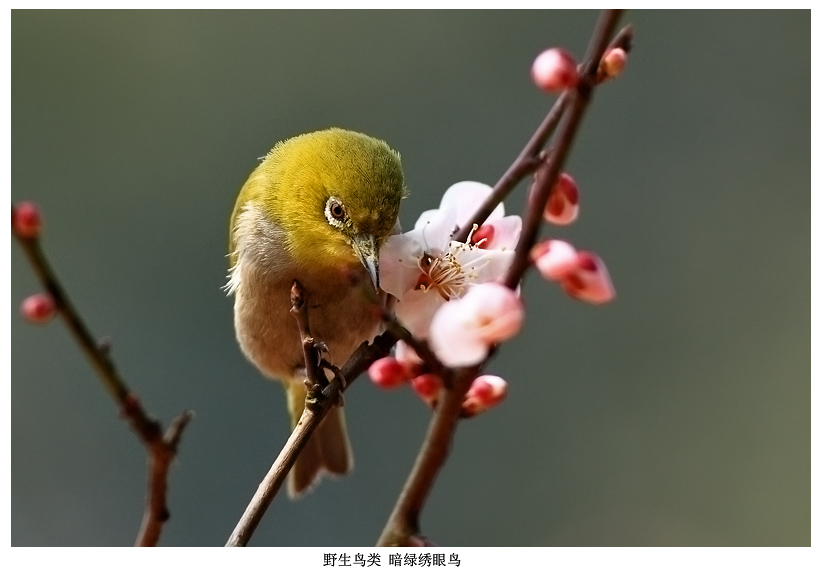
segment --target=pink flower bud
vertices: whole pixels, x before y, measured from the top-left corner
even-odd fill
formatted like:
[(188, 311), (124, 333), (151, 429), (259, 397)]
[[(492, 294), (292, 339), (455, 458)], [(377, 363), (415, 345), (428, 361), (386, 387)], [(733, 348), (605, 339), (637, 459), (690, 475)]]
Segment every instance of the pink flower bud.
[(471, 234), (471, 243), (482, 248), (487, 248), (487, 246), (493, 242), (495, 234), (495, 230), (492, 225), (484, 224)]
[(562, 287), (572, 297), (594, 304), (601, 304), (615, 299), (615, 292), (608, 271), (601, 259), (595, 253), (580, 251), (577, 255), (577, 268), (571, 273), (562, 279)]
[(532, 77), (536, 85), (541, 89), (547, 92), (558, 92), (570, 88), (576, 87), (579, 79), (576, 62), (568, 52), (559, 48), (552, 48), (543, 52), (534, 60), (531, 71)]
[(32, 323), (46, 323), (52, 319), (56, 312), (56, 305), (51, 295), (46, 293), (39, 293), (30, 296), (22, 301), (20, 309), (23, 318)]
[(405, 366), (393, 357), (384, 357), (373, 362), (368, 370), (369, 379), (376, 385), (385, 388), (393, 388), (398, 386), (409, 380), (410, 376), (407, 371)]
[(531, 256), (537, 268), (545, 279), (551, 281), (558, 281), (562, 279), (572, 272), (576, 270), (578, 261), (577, 260), (578, 254), (574, 247), (565, 241), (559, 240), (548, 240), (537, 244), (533, 248), (531, 252)]
[(414, 392), (424, 401), (431, 406), (436, 400), (443, 386), (441, 378), (434, 374), (428, 373), (417, 376), (411, 380), (411, 386)]
[(627, 53), (621, 48), (614, 48), (606, 52), (601, 61), (599, 67), (600, 73), (606, 78), (616, 78), (625, 68), (627, 60)]
[(506, 397), (508, 385), (504, 379), (498, 376), (490, 375), (483, 375), (476, 378), (472, 384), (463, 402), (462, 407), (464, 417), (470, 417), (487, 410), (498, 404)]
[(561, 173), (558, 178), (556, 183), (550, 192), (548, 201), (545, 208), (544, 217), (546, 220), (554, 224), (563, 225), (569, 224), (576, 220), (579, 212), (579, 193), (578, 188), (573, 178), (568, 173)]
[(512, 337), (520, 331), (524, 317), (523, 305), (516, 292), (500, 284), (491, 282), (471, 286), (463, 298), (450, 300), (439, 308), (435, 314), (431, 324), (431, 344), (436, 354), (444, 364), (452, 367), (473, 365), (480, 362), (486, 357), (491, 346)]
[(33, 239), (37, 237), (41, 231), (42, 223), (41, 213), (36, 205), (29, 201), (22, 201), (12, 208), (12, 228), (15, 234), (24, 239)]

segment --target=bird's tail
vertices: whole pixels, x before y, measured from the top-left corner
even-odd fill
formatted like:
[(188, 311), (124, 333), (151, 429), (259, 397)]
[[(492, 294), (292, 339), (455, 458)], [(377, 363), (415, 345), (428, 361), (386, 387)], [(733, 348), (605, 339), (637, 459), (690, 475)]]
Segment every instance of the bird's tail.
[[(290, 498), (296, 498), (313, 488), (323, 475), (344, 475), (352, 469), (353, 465), (352, 453), (347, 433), (342, 407), (332, 407), (313, 433), (300, 453), (289, 475), (288, 490)], [(285, 381), (285, 385), (292, 428), (296, 426), (305, 407), (306, 388), (302, 380)]]

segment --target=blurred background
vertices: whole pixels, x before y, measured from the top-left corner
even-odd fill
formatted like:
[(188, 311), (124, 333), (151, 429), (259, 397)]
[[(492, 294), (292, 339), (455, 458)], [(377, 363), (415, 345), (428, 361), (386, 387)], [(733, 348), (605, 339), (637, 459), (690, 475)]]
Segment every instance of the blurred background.
[[(575, 302), (533, 273), (523, 286), (528, 315), (524, 332), (502, 348), (489, 367), (510, 381), (509, 398), (499, 408), (460, 425), (449, 460), (421, 520), (425, 535), (447, 546), (810, 546), (810, 38), (810, 12), (636, 12), (622, 19), (635, 25), (635, 47), (623, 77), (598, 89), (567, 166), (581, 188), (581, 218), (569, 228), (543, 231), (600, 253), (609, 268), (619, 296), (602, 308)], [(170, 519), (160, 542), (164, 545), (223, 545), (289, 433), (283, 393), (244, 359), (234, 340), (231, 299), (224, 294), (228, 220), (237, 191), (262, 155), (279, 139), (328, 126), (349, 127), (384, 139), (402, 153), (410, 196), (401, 211), (406, 228), (454, 182), (469, 179), (495, 183), (553, 104), (529, 79), (530, 62), (543, 49), (557, 44), (583, 56), (597, 12), (103, 12), (14, 11), (11, 18), (12, 90), (12, 200), (34, 199), (45, 214), (44, 248), (95, 335), (113, 338), (113, 357), (126, 380), (164, 425), (184, 408), (196, 411), (170, 479)], [(11, 539), (13, 545), (131, 545), (140, 524), (145, 488), (145, 456), (60, 321), (44, 327), (29, 326), (16, 315), (21, 299), (40, 289), (18, 246), (11, 244)], [(362, 376), (345, 397), (356, 465), (351, 477), (324, 483), (298, 503), (279, 495), (251, 541), (252, 545), (370, 546), (376, 541), (417, 453), (431, 413), (407, 388), (384, 393)], [(522, 212), (524, 185), (505, 203), (509, 212)]]

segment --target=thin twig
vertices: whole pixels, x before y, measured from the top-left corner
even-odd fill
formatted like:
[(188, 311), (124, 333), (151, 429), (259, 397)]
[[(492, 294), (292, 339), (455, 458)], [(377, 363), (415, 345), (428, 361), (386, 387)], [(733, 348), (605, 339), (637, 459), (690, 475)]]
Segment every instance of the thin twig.
[(147, 503), (143, 519), (135, 546), (153, 546), (158, 543), (163, 524), (170, 518), (166, 500), (169, 468), (174, 459), (183, 430), (194, 415), (190, 410), (173, 419), (163, 438), (153, 439), (149, 450), (148, 487)]
[(38, 238), (25, 238), (15, 235), (39, 280), (50, 295), (73, 336), (102, 381), (106, 390), (119, 408), (121, 417), (127, 421), (147, 451), (149, 460), (146, 503), (142, 525), (136, 541), (137, 546), (153, 546), (157, 544), (163, 524), (169, 517), (167, 502), (167, 480), (169, 467), (176, 453), (180, 437), (185, 427), (193, 417), (193, 412), (187, 411), (175, 418), (164, 436), (160, 422), (147, 415), (137, 396), (133, 394), (122, 379), (109, 355), (109, 343), (95, 340), (45, 257)]
[(446, 376), (452, 387), (442, 389), (423, 444), (391, 514), (377, 542), (377, 546), (408, 546), (412, 537), (419, 534), (419, 517), (438, 474), (446, 462), (455, 430), (462, 411), (462, 402), (471, 384), (478, 372), (477, 367), (459, 369)]
[[(307, 405), (297, 425), (291, 434), (280, 453), (259, 486), (227, 542), (225, 546), (246, 546), (252, 535), (281, 486), (307, 440), (336, 401), (336, 396), (320, 396), (315, 398), (314, 402)], [(329, 387), (332, 391), (336, 389), (342, 392), (346, 389), (346, 384), (350, 384), (375, 361), (389, 354), (397, 339), (387, 331), (375, 338), (371, 344), (362, 343), (340, 370), (343, 380), (338, 377), (331, 381)]]
[[(419, 517), (439, 471), (445, 463), (461, 411), (462, 402), (472, 382), (479, 373), (481, 365), (447, 372), (445, 376), (451, 387), (442, 388), (427, 434), (411, 472), (377, 543), (381, 546), (393, 546), (408, 545), (419, 532)], [(621, 11), (611, 10), (603, 12), (597, 24), (590, 43), (581, 83), (573, 94), (570, 110), (557, 146), (550, 159), (544, 189), (540, 191), (536, 202), (530, 204), (522, 235), (518, 244), (514, 261), (506, 276), (506, 284), (512, 288), (518, 285), (529, 263), (528, 254), (535, 241), (541, 217), (548, 194), (566, 157), (591, 93), (597, 68), (608, 41), (612, 36)], [(457, 240), (464, 240), (474, 223), (482, 223), (498, 201), (494, 196), (499, 191), (509, 190), (528, 172), (534, 170), (534, 162), (550, 131), (543, 127), (558, 121), (552, 118), (553, 109), (520, 155), (495, 188), (492, 198), (456, 236)], [(555, 105), (559, 116), (565, 105), (556, 106), (570, 97), (565, 93)]]
[(319, 372), (320, 358), (316, 344), (310, 332), (308, 318), (308, 310), (306, 304), (304, 292), (298, 281), (294, 280), (291, 289), (291, 300), (292, 306), (290, 312), (296, 319), (302, 345), (306, 372), (306, 385), (312, 387), (320, 385), (319, 379), (323, 372)]
[(333, 400), (329, 396), (311, 409), (305, 408), (297, 425), (290, 435), (283, 448), (259, 486), (228, 540), (225, 546), (246, 546), (253, 533), (282, 485), (300, 453), (311, 435), (327, 412), (333, 405)]

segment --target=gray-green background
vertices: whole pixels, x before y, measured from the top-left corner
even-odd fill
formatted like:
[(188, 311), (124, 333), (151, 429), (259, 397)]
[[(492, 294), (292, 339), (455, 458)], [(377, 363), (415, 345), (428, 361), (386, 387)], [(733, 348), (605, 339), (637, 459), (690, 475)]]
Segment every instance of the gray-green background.
[[(636, 47), (623, 78), (598, 90), (569, 163), (583, 194), (580, 220), (570, 228), (546, 231), (604, 256), (619, 295), (608, 307), (584, 306), (532, 274), (523, 289), (529, 315), (524, 332), (502, 348), (490, 368), (510, 380), (510, 398), (495, 411), (460, 425), (453, 452), (422, 517), (423, 532), (442, 545), (810, 545), (810, 12), (632, 12), (624, 18), (636, 26)], [(166, 545), (222, 545), (288, 434), (283, 394), (245, 361), (233, 338), (232, 300), (224, 295), (227, 220), (239, 187), (260, 157), (280, 138), (337, 124), (382, 137), (402, 153), (410, 195), (401, 213), (407, 227), (456, 180), (494, 182), (522, 147), (553, 101), (532, 86), (528, 67), (540, 49), (558, 44), (582, 55), (597, 15), (591, 12), (24, 12), (12, 12), (12, 199), (35, 199), (45, 212), (44, 245), (63, 281), (96, 334), (113, 337), (113, 356), (126, 379), (164, 424), (185, 407), (196, 411), (171, 477), (171, 517), (161, 541)], [(145, 456), (61, 324), (31, 327), (16, 314), (20, 299), (39, 289), (17, 245), (12, 248), (11, 527), (14, 545), (128, 545), (141, 521)], [(383, 393), (362, 377), (345, 397), (357, 469), (343, 481), (326, 482), (299, 503), (278, 497), (252, 540), (253, 545), (369, 545), (375, 542), (419, 447), (430, 413), (407, 389)], [(511, 212), (522, 208), (522, 186), (506, 205)]]

